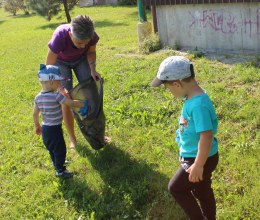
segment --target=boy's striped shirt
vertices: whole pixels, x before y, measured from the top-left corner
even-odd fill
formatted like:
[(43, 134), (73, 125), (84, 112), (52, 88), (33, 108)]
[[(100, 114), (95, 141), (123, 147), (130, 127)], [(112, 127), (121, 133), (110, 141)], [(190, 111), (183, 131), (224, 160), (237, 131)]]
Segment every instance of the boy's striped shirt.
[(62, 123), (62, 118), (63, 120), (62, 114), (61, 105), (66, 99), (66, 97), (59, 93), (51, 92), (40, 92), (35, 98), (35, 105), (37, 106), (41, 113), (42, 117), (42, 125), (47, 125), (49, 126), (58, 125)]

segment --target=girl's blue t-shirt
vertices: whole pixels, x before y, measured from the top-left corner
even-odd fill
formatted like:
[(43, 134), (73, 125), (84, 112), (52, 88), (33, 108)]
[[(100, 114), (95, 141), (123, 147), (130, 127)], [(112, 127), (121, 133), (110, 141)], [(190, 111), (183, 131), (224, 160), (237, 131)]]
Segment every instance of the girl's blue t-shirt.
[[(204, 131), (212, 130), (214, 136), (217, 133), (218, 124), (218, 120), (213, 106), (211, 101), (208, 95), (205, 92), (204, 94), (192, 97), (191, 99), (185, 101), (182, 111), (182, 114), (179, 119), (179, 128), (176, 132), (176, 140), (178, 143), (180, 154), (180, 156), (187, 158), (196, 158), (198, 150), (198, 145), (200, 138), (200, 133)], [(212, 143), (211, 149), (209, 155), (210, 157), (218, 152), (218, 140), (214, 137)]]

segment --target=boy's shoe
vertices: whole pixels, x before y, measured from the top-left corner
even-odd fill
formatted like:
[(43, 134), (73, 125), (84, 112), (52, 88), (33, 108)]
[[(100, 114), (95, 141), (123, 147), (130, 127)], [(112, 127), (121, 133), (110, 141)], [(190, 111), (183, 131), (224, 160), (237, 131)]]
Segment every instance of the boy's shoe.
[(73, 177), (73, 172), (67, 171), (69, 170), (65, 170), (61, 172), (56, 172), (56, 177), (66, 178), (70, 178)]

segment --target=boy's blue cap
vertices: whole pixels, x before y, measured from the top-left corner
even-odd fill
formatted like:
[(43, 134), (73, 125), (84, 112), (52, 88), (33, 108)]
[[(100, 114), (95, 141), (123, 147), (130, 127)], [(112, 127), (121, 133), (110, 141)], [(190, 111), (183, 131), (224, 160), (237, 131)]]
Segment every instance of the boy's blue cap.
[(68, 80), (68, 78), (62, 76), (60, 72), (59, 66), (49, 65), (40, 64), (40, 70), (38, 72), (38, 77), (40, 81), (44, 81), (61, 80)]

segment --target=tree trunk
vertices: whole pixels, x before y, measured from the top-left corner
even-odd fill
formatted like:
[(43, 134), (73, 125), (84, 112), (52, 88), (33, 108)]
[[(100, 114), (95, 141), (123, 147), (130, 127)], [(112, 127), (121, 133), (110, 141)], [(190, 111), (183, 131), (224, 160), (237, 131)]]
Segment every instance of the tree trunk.
[(48, 11), (47, 18), (47, 19), (50, 23), (51, 18), (51, 14), (50, 11)]
[(66, 16), (68, 24), (69, 23), (71, 22), (71, 17), (69, 12), (67, 0), (63, 0), (63, 3)]

